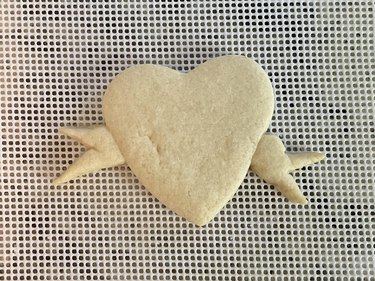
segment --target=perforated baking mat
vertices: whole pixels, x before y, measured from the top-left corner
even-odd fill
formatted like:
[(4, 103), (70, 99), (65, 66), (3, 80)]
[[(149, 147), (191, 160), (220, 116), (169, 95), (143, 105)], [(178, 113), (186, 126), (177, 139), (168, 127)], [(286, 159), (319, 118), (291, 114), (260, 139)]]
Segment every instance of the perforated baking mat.
[[(0, 5), (0, 87), (1, 91), (0, 226), (0, 280), (375, 280), (375, 207), (374, 203), (375, 153), (374, 113), (375, 109), (374, 1), (167, 1), (79, 0), (21, 1), (1, 0)], [(117, 74), (129, 66), (141, 63), (158, 63), (183, 71), (188, 71), (205, 60), (227, 54), (242, 54), (254, 58), (268, 73), (274, 86), (276, 105), (270, 131), (279, 135), (289, 151), (317, 150), (326, 152), (327, 159), (321, 163), (295, 172), (294, 176), (310, 203), (305, 206), (292, 205), (250, 171), (235, 196), (211, 223), (203, 227), (196, 227), (169, 211), (150, 195), (126, 166), (108, 169), (82, 177), (61, 187), (51, 186), (51, 180), (61, 173), (84, 149), (79, 144), (57, 133), (57, 127), (69, 125), (83, 126), (103, 123), (101, 102), (106, 85)]]

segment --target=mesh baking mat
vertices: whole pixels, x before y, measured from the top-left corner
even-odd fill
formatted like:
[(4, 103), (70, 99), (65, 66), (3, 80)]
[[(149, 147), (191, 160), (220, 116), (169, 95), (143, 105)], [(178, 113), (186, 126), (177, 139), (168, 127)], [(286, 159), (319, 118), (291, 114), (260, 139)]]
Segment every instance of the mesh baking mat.
[[(22, 1), (0, 0), (0, 88), (1, 92), (0, 175), (0, 280), (375, 280), (375, 145), (374, 118), (375, 104), (374, 1), (168, 1), (78, 0)], [(176, 216), (150, 195), (126, 166), (106, 169), (77, 179), (63, 186), (53, 187), (50, 182), (84, 151), (83, 146), (57, 133), (58, 126), (102, 124), (102, 97), (107, 84), (117, 74), (129, 66), (142, 63), (159, 63), (185, 72), (210, 58), (226, 54), (241, 54), (254, 58), (268, 73), (274, 86), (276, 105), (269, 131), (278, 134), (289, 151), (310, 150), (324, 151), (328, 157), (323, 162), (294, 172), (294, 176), (310, 203), (305, 206), (290, 204), (281, 195), (251, 172), (247, 175), (235, 196), (211, 223), (203, 227), (197, 227)]]

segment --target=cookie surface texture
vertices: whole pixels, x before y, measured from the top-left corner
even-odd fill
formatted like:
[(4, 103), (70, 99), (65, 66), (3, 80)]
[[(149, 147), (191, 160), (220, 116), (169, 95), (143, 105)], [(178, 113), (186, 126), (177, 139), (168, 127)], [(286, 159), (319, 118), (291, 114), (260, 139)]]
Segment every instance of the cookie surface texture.
[(158, 65), (138, 65), (129, 68), (114, 78), (108, 87), (104, 97), (103, 110), (106, 126), (112, 135), (131, 170), (151, 193), (170, 209), (197, 225), (203, 225), (209, 222), (233, 196), (243, 180), (249, 168), (252, 156), (259, 140), (268, 127), (273, 112), (274, 104), (272, 86), (267, 75), (261, 67), (249, 58), (238, 56), (225, 56), (208, 61), (186, 74)]

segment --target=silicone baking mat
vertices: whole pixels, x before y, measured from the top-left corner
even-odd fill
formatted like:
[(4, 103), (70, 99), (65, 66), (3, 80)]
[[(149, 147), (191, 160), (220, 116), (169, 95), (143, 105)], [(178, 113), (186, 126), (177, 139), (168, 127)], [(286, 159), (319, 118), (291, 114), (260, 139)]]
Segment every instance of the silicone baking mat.
[[(375, 153), (374, 111), (375, 107), (374, 1), (184, 1), (64, 0), (1, 0), (0, 5), (0, 123), (0, 280), (375, 280), (375, 207), (374, 203)], [(294, 176), (310, 203), (305, 206), (292, 205), (250, 171), (235, 196), (211, 223), (203, 227), (196, 227), (169, 211), (150, 195), (126, 166), (108, 169), (82, 177), (63, 186), (55, 187), (50, 183), (85, 149), (77, 143), (57, 133), (58, 126), (81, 126), (103, 123), (101, 101), (107, 84), (114, 76), (129, 66), (142, 63), (156, 63), (187, 71), (210, 58), (227, 54), (241, 54), (254, 58), (268, 73), (274, 86), (276, 105), (270, 131), (279, 135), (289, 151), (308, 150), (324, 151), (328, 157), (323, 162), (295, 172)]]

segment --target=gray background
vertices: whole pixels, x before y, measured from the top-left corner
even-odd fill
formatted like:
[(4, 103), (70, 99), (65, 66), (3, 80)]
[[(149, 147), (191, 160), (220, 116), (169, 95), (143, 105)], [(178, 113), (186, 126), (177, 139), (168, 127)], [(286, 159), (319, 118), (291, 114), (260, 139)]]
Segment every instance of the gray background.
[[(374, 110), (375, 106), (374, 1), (149, 1), (97, 0), (11, 1), (2, 0), (0, 4), (0, 147), (0, 280), (375, 280), (375, 226), (374, 185), (375, 172)], [(282, 138), (288, 150), (317, 150), (326, 152), (328, 158), (320, 164), (293, 173), (310, 202), (307, 206), (297, 206), (289, 203), (269, 186), (250, 172), (233, 199), (209, 225), (199, 228), (189, 224), (166, 209), (145, 190), (127, 167), (112, 168), (80, 178), (62, 187), (54, 187), (49, 183), (83, 151), (83, 147), (57, 133), (58, 126), (100, 124), (102, 120), (101, 101), (107, 83), (123, 69), (138, 63), (160, 63), (185, 72), (209, 58), (227, 54), (242, 54), (254, 58), (268, 73), (275, 88), (276, 106), (270, 130)]]

